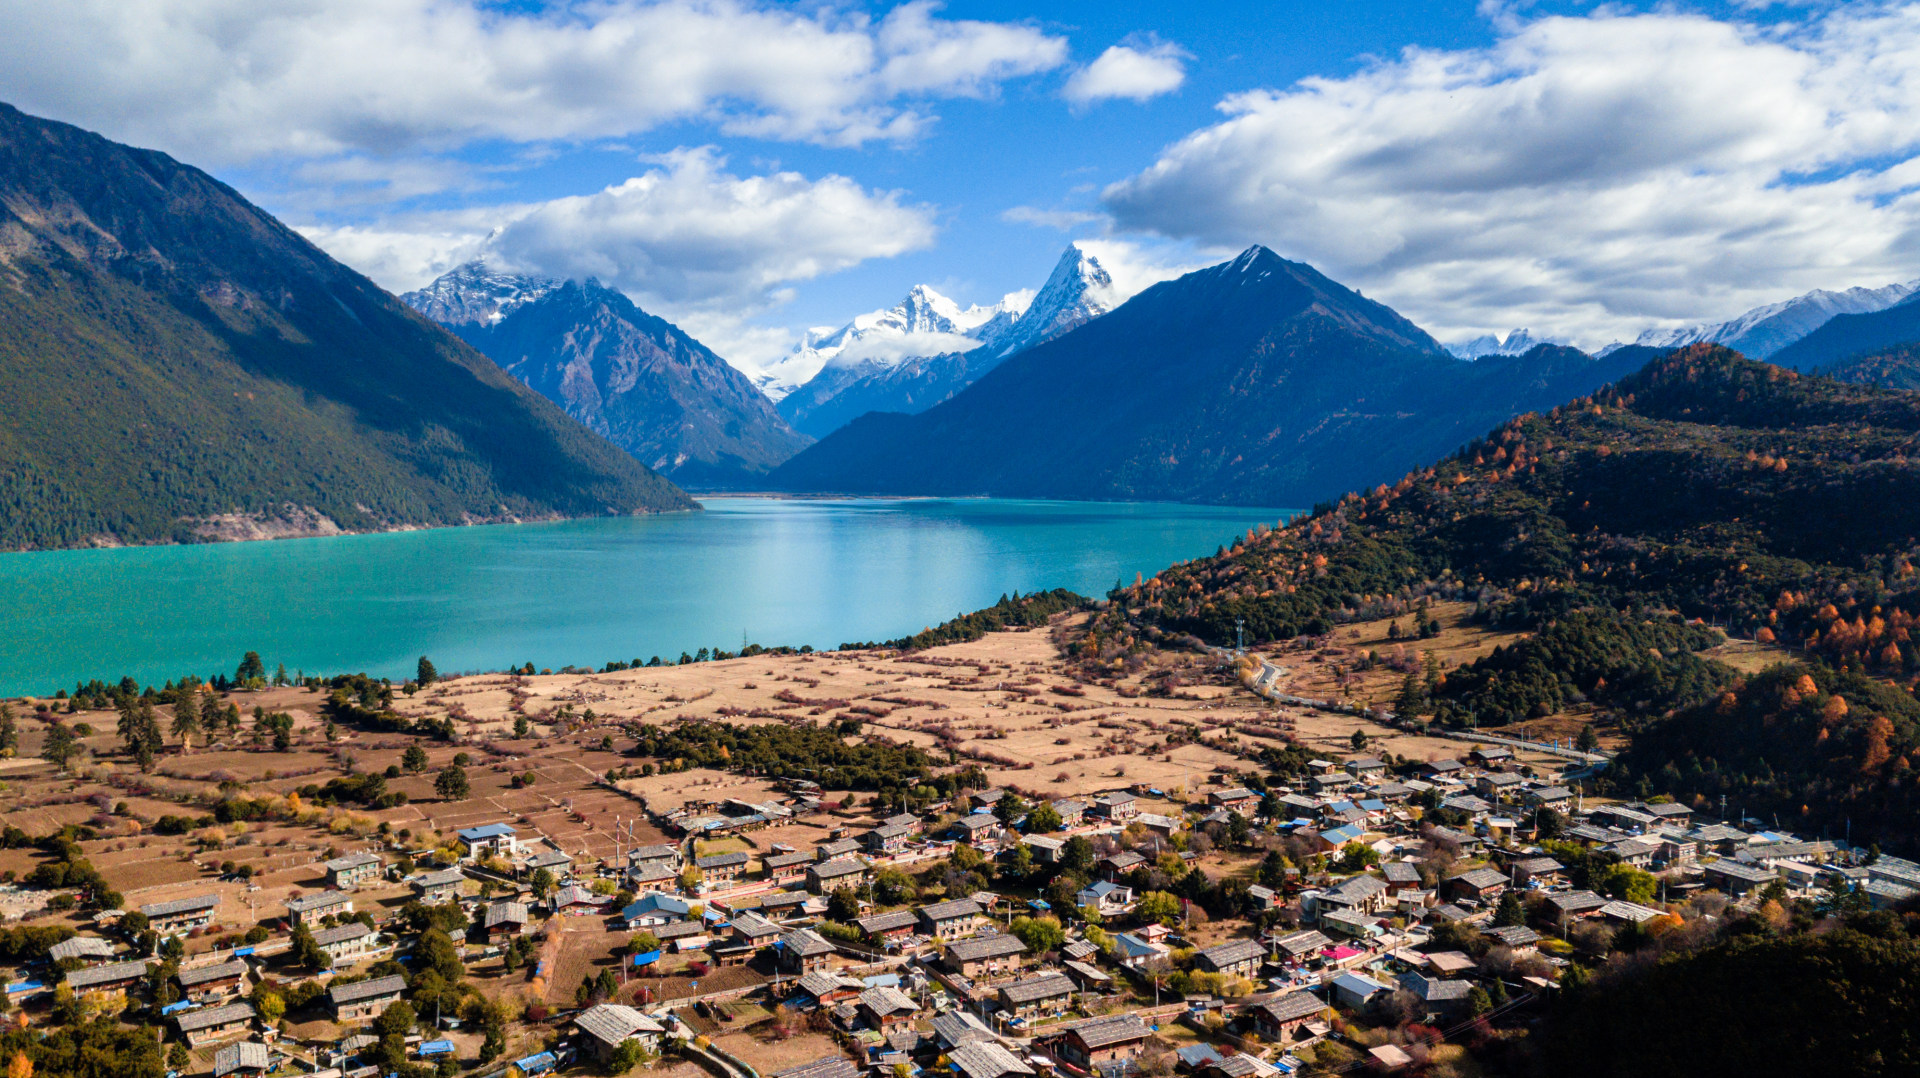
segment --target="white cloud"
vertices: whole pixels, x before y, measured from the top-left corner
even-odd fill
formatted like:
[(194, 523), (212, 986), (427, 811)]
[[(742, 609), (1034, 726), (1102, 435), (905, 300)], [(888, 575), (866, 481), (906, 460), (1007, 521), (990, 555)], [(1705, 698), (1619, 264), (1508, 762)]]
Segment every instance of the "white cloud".
[(1151, 167), (1102, 193), (1119, 226), (1230, 248), (1260, 241), (1383, 298), (1445, 337), (1524, 325), (1600, 343), (1645, 326), (1727, 314), (1804, 289), (1911, 278), (1920, 259), (1920, 165), (1910, 160), (1920, 148), (1920, 8), (1851, 5), (1768, 28), (1674, 13), (1497, 20), (1502, 37), (1488, 49), (1447, 52), (1413, 49), (1350, 77), (1309, 79), (1285, 90), (1235, 94), (1219, 104), (1227, 118), (1168, 147)]
[(834, 355), (827, 366), (847, 367), (868, 360), (878, 360), (891, 365), (910, 357), (921, 357), (969, 351), (980, 346), (981, 342), (960, 334), (933, 332), (915, 332), (898, 334), (872, 334), (858, 338)]
[(930, 121), (923, 104), (939, 97), (988, 95), (1003, 80), (1052, 69), (1065, 61), (1066, 42), (1026, 24), (936, 18), (930, 2), (906, 3), (878, 21), (826, 5), (800, 10), (754, 0), (590, 0), (539, 14), (515, 13), (475, 0), (67, 0), (0, 5), (0, 97), (21, 107), (216, 166), (262, 159), (436, 151), (484, 140), (526, 142), (620, 136), (683, 120), (715, 121), (727, 132), (840, 145), (914, 137)]
[(301, 229), (309, 239), (395, 292), (419, 287), (461, 262), (480, 256), (503, 269), (577, 279), (593, 277), (630, 295), (643, 309), (681, 324), (723, 355), (749, 366), (772, 358), (791, 345), (792, 333), (749, 325), (747, 320), (787, 301), (792, 285), (846, 269), (869, 259), (890, 257), (931, 245), (936, 233), (933, 208), (904, 202), (898, 192), (869, 191), (846, 177), (830, 174), (814, 180), (791, 171), (741, 177), (725, 171), (726, 160), (710, 147), (678, 150), (657, 159), (657, 167), (597, 192), (540, 202), (396, 216), (371, 226), (312, 226)]
[(1189, 54), (1171, 43), (1146, 43), (1138, 46), (1122, 44), (1110, 47), (1091, 63), (1073, 73), (1063, 90), (1065, 98), (1077, 105), (1084, 106), (1108, 99), (1123, 98), (1141, 102), (1177, 90), (1185, 80), (1184, 61)]
[(677, 306), (763, 307), (776, 301), (783, 286), (843, 270), (868, 259), (889, 257), (929, 245), (936, 234), (931, 207), (904, 204), (898, 192), (870, 192), (844, 176), (828, 175), (816, 180), (789, 171), (742, 178), (723, 171), (726, 162), (712, 148), (699, 148), (664, 155), (661, 166), (590, 195), (565, 197), (541, 203), (506, 223), (487, 245), (492, 257), (561, 277), (595, 277), (630, 294)]

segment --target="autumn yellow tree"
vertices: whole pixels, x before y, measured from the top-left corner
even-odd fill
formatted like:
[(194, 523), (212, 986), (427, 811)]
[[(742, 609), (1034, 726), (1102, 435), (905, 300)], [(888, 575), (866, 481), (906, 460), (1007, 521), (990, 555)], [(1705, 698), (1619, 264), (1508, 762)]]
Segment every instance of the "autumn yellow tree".
[(34, 1071), (33, 1064), (24, 1052), (16, 1051), (9, 1063), (7, 1071), (7, 1078), (32, 1078)]

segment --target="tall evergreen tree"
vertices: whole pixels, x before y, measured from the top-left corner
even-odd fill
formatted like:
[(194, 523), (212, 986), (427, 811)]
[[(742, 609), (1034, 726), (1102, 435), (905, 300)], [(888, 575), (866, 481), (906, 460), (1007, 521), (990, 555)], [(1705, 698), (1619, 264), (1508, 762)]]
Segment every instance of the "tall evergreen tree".
[(415, 680), (422, 687), (428, 686), (438, 679), (437, 671), (434, 665), (426, 656), (422, 655), (418, 660)]
[(55, 722), (49, 725), (40, 754), (41, 758), (53, 764), (62, 771), (66, 770), (70, 761), (81, 752), (81, 747), (72, 730), (63, 724)]
[(203, 729), (202, 706), (191, 685), (182, 687), (174, 706), (171, 728), (173, 733), (181, 738), (183, 752), (190, 752), (193, 738), (200, 735)]
[(17, 717), (11, 704), (0, 703), (0, 755), (10, 756), (18, 750)]

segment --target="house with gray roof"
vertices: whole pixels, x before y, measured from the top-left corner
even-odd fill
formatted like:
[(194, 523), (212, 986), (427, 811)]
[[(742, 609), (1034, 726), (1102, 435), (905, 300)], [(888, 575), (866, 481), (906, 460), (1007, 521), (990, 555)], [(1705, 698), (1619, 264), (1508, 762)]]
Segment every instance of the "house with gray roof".
[(103, 994), (124, 991), (136, 985), (146, 976), (148, 965), (146, 960), (132, 961), (95, 966), (71, 971), (65, 975), (64, 983), (77, 994)]
[(337, 1022), (344, 1022), (377, 1015), (398, 999), (406, 989), (406, 979), (399, 975), (391, 975), (344, 985), (330, 985), (327, 994)]
[(921, 908), (917, 911), (922, 930), (928, 936), (942, 940), (952, 940), (977, 933), (985, 923), (985, 911), (971, 898), (958, 898), (935, 903)]
[(211, 924), (220, 902), (220, 895), (213, 893), (143, 905), (139, 909), (148, 919), (150, 929), (163, 936)]
[(1265, 960), (1267, 952), (1265, 947), (1253, 940), (1232, 940), (1194, 952), (1194, 964), (1204, 971), (1249, 978), (1254, 977)]
[(367, 852), (346, 855), (324, 862), (323, 867), (326, 873), (328, 886), (343, 890), (349, 890), (361, 883), (379, 878), (383, 863), (377, 855)]
[(243, 1001), (216, 1007), (185, 1011), (175, 1016), (176, 1027), (190, 1045), (196, 1045), (251, 1028), (255, 1015), (252, 1003)]
[(1076, 989), (1073, 981), (1061, 972), (1049, 970), (1040, 974), (1013, 982), (1000, 988), (998, 996), (1002, 1011), (1015, 1017), (1030, 1020), (1038, 1017), (1063, 1013), (1068, 1007)]
[(338, 916), (355, 912), (351, 896), (347, 893), (338, 891), (328, 891), (315, 894), (289, 898), (286, 902), (288, 913), (293, 922), (311, 927), (327, 916)]
[(620, 1004), (602, 1003), (579, 1014), (573, 1021), (573, 1026), (584, 1034), (595, 1058), (604, 1063), (628, 1040), (637, 1040), (649, 1052), (658, 1052), (664, 1028), (657, 1020), (632, 1007)]
[(268, 1047), (261, 1043), (248, 1041), (224, 1046), (216, 1052), (213, 1070), (214, 1078), (224, 1078), (231, 1074), (251, 1075), (263, 1073), (270, 1069), (271, 1063)]
[(1018, 970), (1022, 965), (1028, 949), (1018, 937), (1008, 934), (994, 934), (949, 942), (945, 949), (945, 961), (949, 969), (971, 979), (977, 980), (990, 975)]

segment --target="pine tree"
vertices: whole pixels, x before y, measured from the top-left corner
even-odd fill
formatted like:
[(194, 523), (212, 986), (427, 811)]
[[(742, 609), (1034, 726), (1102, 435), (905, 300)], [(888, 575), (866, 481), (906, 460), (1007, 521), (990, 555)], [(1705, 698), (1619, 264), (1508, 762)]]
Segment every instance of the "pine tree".
[(56, 722), (48, 726), (40, 755), (42, 759), (54, 764), (60, 771), (65, 771), (70, 761), (79, 754), (81, 748), (72, 730), (64, 725)]
[(172, 733), (181, 738), (183, 751), (191, 751), (191, 740), (202, 732), (203, 727), (201, 702), (196, 697), (191, 686), (182, 686), (173, 709)]
[(435, 780), (435, 790), (445, 800), (458, 800), (466, 798), (470, 792), (470, 784), (464, 770), (457, 766), (449, 766), (441, 771)]
[(1405, 675), (1395, 701), (1394, 709), (1397, 717), (1404, 719), (1416, 716), (1426, 709), (1427, 702), (1426, 693), (1419, 677), (1410, 670)]
[(419, 745), (409, 745), (403, 753), (401, 762), (404, 769), (410, 773), (418, 773), (424, 771), (429, 765), (428, 757), (424, 751)]
[(0, 756), (13, 756), (18, 748), (18, 735), (16, 715), (11, 704), (0, 703)]
[(423, 688), (437, 680), (437, 671), (434, 665), (425, 655), (419, 657), (417, 664), (416, 682)]

